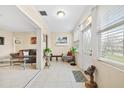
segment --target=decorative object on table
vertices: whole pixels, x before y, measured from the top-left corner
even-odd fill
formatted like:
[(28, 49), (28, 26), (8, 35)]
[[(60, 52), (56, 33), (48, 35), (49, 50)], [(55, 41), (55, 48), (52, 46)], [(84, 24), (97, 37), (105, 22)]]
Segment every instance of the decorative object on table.
[(36, 44), (37, 40), (37, 38), (35, 37), (31, 37), (31, 44)]
[(77, 48), (73, 47), (70, 49), (70, 50), (72, 54), (73, 58), (73, 63), (70, 64), (74, 66), (76, 65), (75, 59), (75, 56), (77, 52)]
[(4, 37), (0, 37), (0, 45), (4, 45)]
[(44, 51), (44, 56), (46, 61), (45, 66), (49, 67), (49, 58), (52, 51), (50, 48), (45, 48)]
[(90, 79), (90, 80), (85, 82), (85, 87), (90, 88), (97, 88), (97, 85), (95, 81), (94, 80), (94, 75), (93, 75), (96, 69), (96, 67), (92, 65), (89, 67), (88, 68), (86, 71), (83, 72), (87, 75), (89, 75)]
[(21, 44), (21, 41), (19, 40), (15, 40), (15, 44)]
[(68, 45), (68, 40), (67, 36), (57, 36), (56, 41), (56, 45)]
[(47, 48), (44, 49), (45, 56), (49, 56), (51, 54), (52, 50), (53, 49)]

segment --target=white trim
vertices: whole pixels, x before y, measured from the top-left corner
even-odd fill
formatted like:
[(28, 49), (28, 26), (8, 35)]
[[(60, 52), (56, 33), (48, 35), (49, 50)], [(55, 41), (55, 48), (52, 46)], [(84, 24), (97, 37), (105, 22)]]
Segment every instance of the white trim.
[(103, 31), (108, 30), (114, 27), (118, 26), (118, 23), (120, 25), (124, 23), (124, 14), (123, 16), (124, 12), (123, 13), (124, 6), (123, 5), (119, 6), (118, 5), (116, 6), (112, 7), (114, 6), (110, 6), (104, 15), (103, 14), (104, 22), (102, 19), (102, 24), (101, 22), (97, 29), (100, 31)]
[(93, 26), (92, 25), (90, 22), (89, 24), (82, 29), (81, 32), (83, 32), (87, 29)]
[(123, 63), (116, 61), (105, 58), (101, 57), (100, 56), (97, 60), (101, 62), (103, 62), (111, 65), (117, 69), (118, 69), (124, 72), (124, 63)]
[(101, 28), (96, 28), (98, 29), (98, 33), (104, 32), (112, 29), (115, 28), (124, 24), (124, 20), (123, 20), (119, 22), (106, 27), (107, 28), (99, 29)]
[[(106, 30), (104, 31), (98, 32), (98, 38), (99, 36), (98, 41), (99, 39), (98, 44), (99, 44), (98, 47), (98, 56), (99, 58), (98, 59), (99, 61), (107, 63), (111, 65), (120, 69), (123, 69), (124, 71), (124, 63), (122, 63), (118, 61), (117, 61), (107, 58), (100, 57), (102, 52), (101, 51), (101, 35), (99, 35), (103, 32), (107, 32)], [(118, 23), (118, 25), (116, 24), (117, 25), (110, 28), (112, 29), (107, 30), (110, 31), (112, 30), (114, 31), (119, 30), (124, 28), (124, 24), (122, 24)], [(113, 30), (113, 29), (114, 29), (115, 30)]]

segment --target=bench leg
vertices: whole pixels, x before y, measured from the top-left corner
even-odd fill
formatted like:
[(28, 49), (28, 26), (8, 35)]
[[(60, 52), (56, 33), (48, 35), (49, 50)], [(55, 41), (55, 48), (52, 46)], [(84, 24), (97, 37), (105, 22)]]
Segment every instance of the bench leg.
[(25, 71), (26, 60), (24, 62), (24, 69)]
[(56, 57), (56, 61), (58, 61), (58, 57)]

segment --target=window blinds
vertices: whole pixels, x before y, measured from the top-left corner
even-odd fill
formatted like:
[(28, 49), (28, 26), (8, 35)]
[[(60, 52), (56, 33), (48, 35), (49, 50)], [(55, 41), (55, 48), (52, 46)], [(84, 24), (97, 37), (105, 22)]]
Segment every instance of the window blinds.
[(102, 32), (101, 35), (102, 51), (103, 56), (107, 54), (105, 53), (109, 53), (108, 52), (112, 54), (113, 55), (124, 56), (124, 25), (122, 26), (117, 27), (105, 32)]
[(122, 22), (124, 22), (124, 6), (122, 5), (112, 5), (114, 6), (110, 5), (112, 6), (101, 6), (99, 7), (99, 11), (100, 15), (99, 13), (100, 19), (100, 20), (98, 28), (100, 30), (104, 30), (108, 28), (110, 28), (114, 25), (118, 24)]

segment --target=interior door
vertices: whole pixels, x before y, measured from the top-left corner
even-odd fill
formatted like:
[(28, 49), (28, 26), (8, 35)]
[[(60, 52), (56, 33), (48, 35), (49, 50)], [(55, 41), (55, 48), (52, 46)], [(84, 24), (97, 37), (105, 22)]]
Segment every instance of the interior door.
[(86, 70), (92, 63), (92, 52), (91, 48), (92, 50), (91, 45), (91, 25), (87, 26), (82, 32), (82, 49), (83, 47), (82, 51), (83, 49), (82, 53), (83, 51), (82, 56), (82, 62), (83, 66), (82, 64), (84, 70)]

